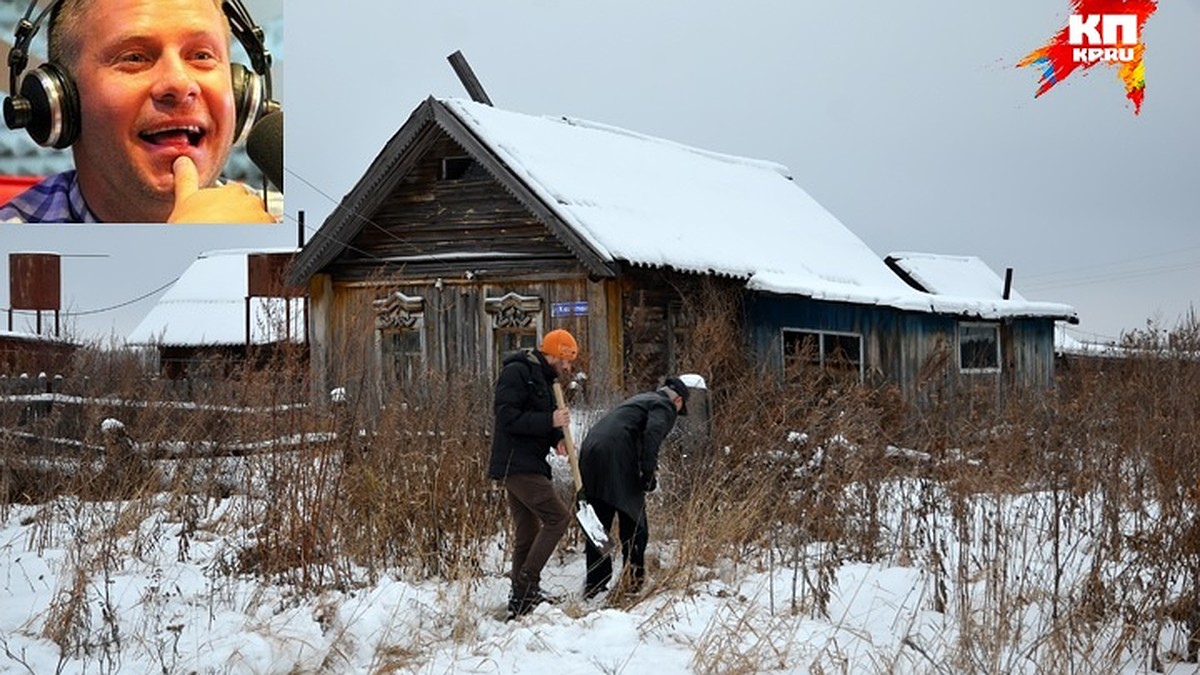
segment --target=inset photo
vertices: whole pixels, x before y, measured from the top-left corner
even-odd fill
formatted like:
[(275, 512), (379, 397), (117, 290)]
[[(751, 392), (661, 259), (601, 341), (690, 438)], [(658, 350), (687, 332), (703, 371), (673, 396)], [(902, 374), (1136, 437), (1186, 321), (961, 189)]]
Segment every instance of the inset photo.
[(174, 223), (267, 224), (283, 220), (282, 0), (0, 0), (0, 47), (8, 56), (0, 66), (4, 125), (0, 129), (0, 223)]

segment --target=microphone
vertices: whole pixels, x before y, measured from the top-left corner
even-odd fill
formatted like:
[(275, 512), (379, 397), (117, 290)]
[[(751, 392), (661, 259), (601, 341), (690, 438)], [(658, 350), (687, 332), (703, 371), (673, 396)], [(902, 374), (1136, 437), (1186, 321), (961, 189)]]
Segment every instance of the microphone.
[(268, 113), (256, 122), (249, 132), (246, 143), (247, 154), (251, 160), (279, 190), (283, 192), (283, 151), (284, 147), (283, 122), (283, 111)]

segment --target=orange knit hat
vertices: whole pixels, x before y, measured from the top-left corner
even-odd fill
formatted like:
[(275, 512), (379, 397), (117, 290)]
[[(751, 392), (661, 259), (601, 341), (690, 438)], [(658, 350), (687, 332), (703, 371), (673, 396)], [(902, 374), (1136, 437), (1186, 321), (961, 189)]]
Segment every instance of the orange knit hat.
[(556, 329), (549, 332), (544, 336), (539, 350), (546, 355), (571, 361), (576, 359), (578, 355), (578, 346), (576, 341), (570, 333), (563, 329)]

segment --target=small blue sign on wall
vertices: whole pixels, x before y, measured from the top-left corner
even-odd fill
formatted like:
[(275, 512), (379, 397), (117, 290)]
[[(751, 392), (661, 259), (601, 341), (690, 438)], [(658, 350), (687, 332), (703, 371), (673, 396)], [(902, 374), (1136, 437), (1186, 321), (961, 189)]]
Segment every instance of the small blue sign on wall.
[(551, 310), (551, 314), (552, 318), (560, 318), (574, 316), (584, 316), (588, 315), (588, 301), (584, 300), (575, 300), (577, 301), (552, 303)]

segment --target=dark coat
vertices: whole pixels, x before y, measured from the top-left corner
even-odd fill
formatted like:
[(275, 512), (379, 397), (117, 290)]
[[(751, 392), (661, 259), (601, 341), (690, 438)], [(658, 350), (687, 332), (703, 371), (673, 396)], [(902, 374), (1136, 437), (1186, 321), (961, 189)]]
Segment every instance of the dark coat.
[(551, 470), (545, 456), (563, 437), (563, 430), (553, 427), (552, 416), (556, 406), (552, 388), (557, 373), (540, 352), (530, 349), (521, 349), (505, 358), (495, 387), (494, 404), (495, 422), (488, 477), (496, 479), (519, 474), (539, 474), (551, 477)]
[(675, 424), (678, 413), (666, 394), (656, 391), (638, 394), (624, 401), (608, 413), (590, 429), (582, 444), (580, 452), (580, 468), (585, 492), (588, 498), (596, 498), (615, 507), (633, 518), (637, 518), (644, 509), (643, 477), (653, 476), (657, 470), (660, 445)]

